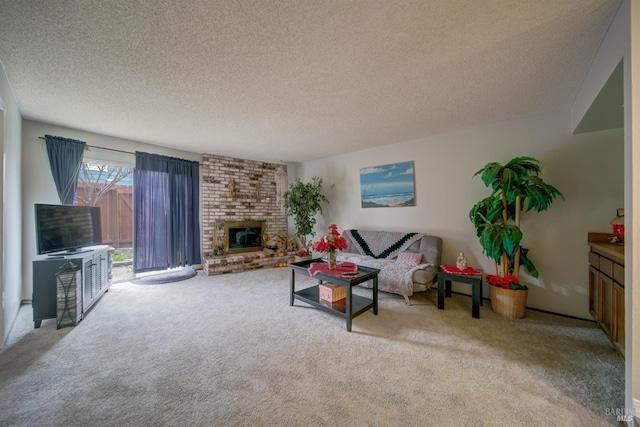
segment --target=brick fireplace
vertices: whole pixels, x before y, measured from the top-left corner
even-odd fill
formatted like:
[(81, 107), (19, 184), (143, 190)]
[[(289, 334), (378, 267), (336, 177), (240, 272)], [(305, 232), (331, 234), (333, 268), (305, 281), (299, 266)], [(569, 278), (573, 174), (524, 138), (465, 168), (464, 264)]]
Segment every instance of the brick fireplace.
[[(293, 260), (293, 252), (278, 253), (264, 248), (264, 241), (281, 233), (287, 234), (287, 215), (276, 204), (275, 170), (279, 165), (270, 163), (206, 154), (202, 158), (202, 219), (203, 223), (202, 240), (203, 268), (207, 275), (235, 272), (251, 269), (284, 265)], [(227, 246), (224, 255), (215, 250), (217, 246)], [(261, 228), (259, 240), (254, 229), (259, 225)], [(232, 234), (228, 231), (231, 224)]]

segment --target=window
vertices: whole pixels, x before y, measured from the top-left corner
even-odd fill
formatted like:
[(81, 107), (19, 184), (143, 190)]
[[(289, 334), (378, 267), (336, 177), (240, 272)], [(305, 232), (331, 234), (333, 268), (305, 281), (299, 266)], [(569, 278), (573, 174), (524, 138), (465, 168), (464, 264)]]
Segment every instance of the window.
[(133, 226), (132, 227), (133, 209), (132, 193), (133, 187), (133, 168), (124, 166), (85, 162), (81, 166), (78, 179), (78, 188), (76, 196), (76, 205), (100, 206), (101, 212), (101, 221), (103, 244), (112, 246), (115, 250), (113, 254), (114, 266), (112, 272), (112, 282), (119, 282), (133, 279), (132, 260)]

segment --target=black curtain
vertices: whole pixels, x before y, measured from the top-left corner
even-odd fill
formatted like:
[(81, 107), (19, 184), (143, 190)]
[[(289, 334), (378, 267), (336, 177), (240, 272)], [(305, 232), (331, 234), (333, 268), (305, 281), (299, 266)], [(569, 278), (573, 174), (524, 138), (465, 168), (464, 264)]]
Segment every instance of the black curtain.
[(61, 204), (68, 205), (74, 205), (77, 187), (78, 174), (82, 163), (83, 155), (86, 143), (81, 141), (54, 136), (49, 135), (45, 135), (46, 145), (51, 170)]
[(200, 264), (199, 193), (199, 166), (198, 162), (140, 152), (136, 152), (136, 167), (134, 173), (134, 272), (150, 271), (189, 265)]

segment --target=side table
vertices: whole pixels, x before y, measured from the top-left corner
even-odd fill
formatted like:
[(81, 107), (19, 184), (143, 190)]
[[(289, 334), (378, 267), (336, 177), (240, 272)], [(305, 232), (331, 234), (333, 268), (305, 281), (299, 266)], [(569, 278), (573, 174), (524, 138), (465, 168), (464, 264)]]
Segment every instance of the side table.
[(472, 318), (479, 318), (480, 305), (483, 305), (482, 296), (483, 280), (482, 272), (478, 270), (478, 274), (466, 274), (446, 272), (441, 268), (438, 274), (438, 309), (444, 310), (444, 305), (445, 297), (451, 298), (451, 282), (466, 283), (472, 285)]

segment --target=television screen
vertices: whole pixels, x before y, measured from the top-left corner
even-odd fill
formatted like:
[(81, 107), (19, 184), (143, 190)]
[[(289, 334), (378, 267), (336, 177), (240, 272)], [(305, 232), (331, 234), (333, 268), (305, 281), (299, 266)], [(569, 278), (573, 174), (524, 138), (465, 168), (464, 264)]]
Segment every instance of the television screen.
[(100, 208), (95, 206), (80, 206), (35, 204), (35, 219), (37, 238), (37, 254), (45, 254), (55, 252), (74, 252), (84, 247), (102, 244)]

